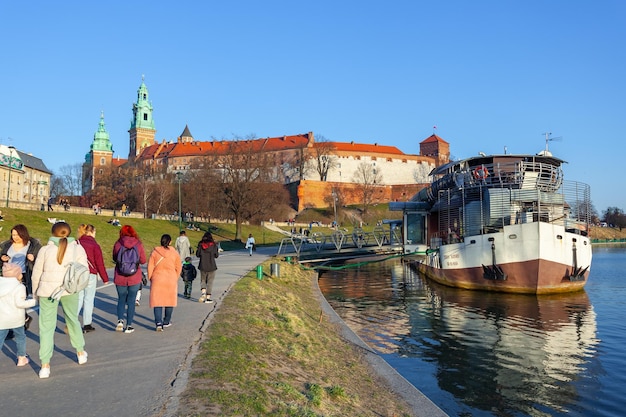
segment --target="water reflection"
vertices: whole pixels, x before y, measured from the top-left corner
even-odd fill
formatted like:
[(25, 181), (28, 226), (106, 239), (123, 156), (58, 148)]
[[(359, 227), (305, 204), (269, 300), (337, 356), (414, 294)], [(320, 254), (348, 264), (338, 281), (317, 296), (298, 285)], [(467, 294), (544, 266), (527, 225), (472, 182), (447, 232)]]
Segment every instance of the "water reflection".
[[(456, 289), (438, 285), (424, 279), (400, 261), (389, 261), (358, 268), (323, 273), (319, 282), (322, 291), (338, 313), (359, 336), (380, 353), (398, 355), (407, 358), (419, 358), (419, 363), (407, 361), (408, 366), (419, 367), (413, 373), (431, 372), (441, 390), (448, 392), (467, 409), (482, 410), (499, 415), (551, 415), (554, 411), (562, 412), (575, 402), (578, 395), (576, 382), (596, 350), (596, 316), (585, 292), (544, 296), (489, 293)], [(419, 383), (407, 378), (420, 389)]]

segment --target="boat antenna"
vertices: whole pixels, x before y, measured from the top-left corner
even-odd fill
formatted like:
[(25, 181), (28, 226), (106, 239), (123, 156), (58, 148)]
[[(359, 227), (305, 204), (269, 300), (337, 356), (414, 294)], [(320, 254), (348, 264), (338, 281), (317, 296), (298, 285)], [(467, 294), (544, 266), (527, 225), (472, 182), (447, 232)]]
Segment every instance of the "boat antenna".
[(545, 151), (548, 152), (549, 152), (549, 148), (548, 143), (551, 141), (560, 141), (564, 138), (562, 136), (556, 137), (549, 137), (553, 134), (550, 132), (546, 132), (542, 134), (545, 136), (546, 145), (545, 146)]

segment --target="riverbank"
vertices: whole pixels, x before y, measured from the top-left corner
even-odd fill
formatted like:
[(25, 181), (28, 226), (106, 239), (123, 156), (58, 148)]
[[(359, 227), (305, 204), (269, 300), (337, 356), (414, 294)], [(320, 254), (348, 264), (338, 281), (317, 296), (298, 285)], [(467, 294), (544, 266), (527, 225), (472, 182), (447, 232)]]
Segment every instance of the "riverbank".
[[(186, 416), (261, 415), (288, 416), (356, 415), (365, 416), (414, 416), (411, 408), (368, 364), (362, 347), (348, 341), (323, 310), (314, 287), (316, 275), (295, 265), (279, 262), (280, 278), (256, 279), (256, 270), (248, 274), (233, 286), (212, 319), (192, 364), (185, 390), (179, 397), (176, 415)], [(273, 258), (264, 263), (264, 271), (269, 272), (269, 263), (278, 261)]]
[(618, 228), (602, 227), (592, 226), (590, 233), (590, 237), (594, 243), (601, 242), (622, 241), (626, 241), (626, 229), (621, 230)]

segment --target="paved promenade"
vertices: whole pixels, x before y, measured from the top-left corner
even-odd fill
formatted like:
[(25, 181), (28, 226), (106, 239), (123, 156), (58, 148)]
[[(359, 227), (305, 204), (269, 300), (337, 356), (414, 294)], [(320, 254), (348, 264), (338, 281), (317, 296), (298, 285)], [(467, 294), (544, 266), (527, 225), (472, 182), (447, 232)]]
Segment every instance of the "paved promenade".
[[(35, 318), (27, 337), (27, 351), (31, 360), (30, 364), (21, 368), (15, 367), (15, 345), (12, 340), (5, 343), (0, 354), (0, 415), (40, 416), (172, 416), (176, 414), (177, 397), (186, 387), (188, 371), (201, 339), (215, 311), (230, 288), (237, 280), (276, 252), (276, 248), (259, 248), (251, 258), (246, 250), (223, 252), (218, 259), (218, 270), (213, 290), (214, 304), (203, 304), (196, 302), (201, 290), (199, 280), (194, 281), (193, 300), (182, 299), (183, 285), (179, 280), (179, 300), (172, 319), (173, 325), (162, 332), (154, 332), (153, 310), (149, 306), (149, 289), (144, 289), (141, 305), (137, 307), (133, 325), (136, 330), (131, 334), (115, 332), (117, 295), (113, 283), (99, 287), (96, 296), (93, 324), (96, 330), (85, 335), (86, 343), (85, 350), (90, 354), (86, 365), (77, 365), (76, 354), (63, 330), (63, 322), (60, 318), (55, 336), (56, 347), (51, 363), (51, 377), (40, 381), (37, 374), (40, 369), (37, 310), (31, 314)], [(400, 378), (399, 392), (418, 400), (416, 404), (424, 411), (423, 415), (441, 415), (418, 391), (405, 386)], [(389, 371), (384, 363), (379, 363), (383, 375)]]

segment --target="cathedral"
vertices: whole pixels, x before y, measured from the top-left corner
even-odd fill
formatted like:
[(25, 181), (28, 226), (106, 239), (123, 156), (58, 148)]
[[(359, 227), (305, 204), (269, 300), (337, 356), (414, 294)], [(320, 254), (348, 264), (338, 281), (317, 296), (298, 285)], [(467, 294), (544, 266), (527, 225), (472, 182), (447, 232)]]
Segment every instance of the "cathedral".
[[(406, 201), (429, 181), (428, 174), (437, 166), (449, 162), (450, 153), (448, 142), (434, 134), (419, 143), (420, 154), (405, 154), (395, 146), (331, 141), (316, 142), (313, 132), (307, 133), (247, 140), (246, 145), (259, 152), (269, 152), (276, 162), (276, 177), (280, 178), (291, 194), (294, 208), (298, 211), (308, 207), (327, 207), (327, 196), (341, 189), (345, 204), (359, 203), (358, 183), (354, 180), (356, 174), (365, 162), (381, 181), (375, 184), (376, 190), (373, 202)], [(127, 159), (113, 158), (113, 146), (105, 127), (104, 114), (101, 112), (99, 124), (83, 166), (83, 195), (94, 188), (97, 176), (106, 166), (121, 166), (125, 164), (156, 164), (170, 172), (183, 172), (190, 169), (194, 159), (227, 153), (230, 141), (200, 141), (193, 137), (188, 126), (184, 127), (180, 136), (174, 140), (155, 141), (156, 131), (148, 89), (143, 78), (132, 110), (133, 114), (129, 131), (129, 154)], [(317, 157), (324, 151), (332, 162), (323, 177), (313, 165)]]

